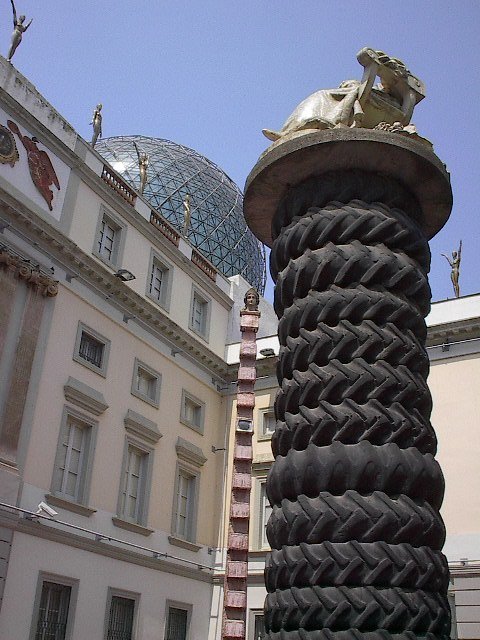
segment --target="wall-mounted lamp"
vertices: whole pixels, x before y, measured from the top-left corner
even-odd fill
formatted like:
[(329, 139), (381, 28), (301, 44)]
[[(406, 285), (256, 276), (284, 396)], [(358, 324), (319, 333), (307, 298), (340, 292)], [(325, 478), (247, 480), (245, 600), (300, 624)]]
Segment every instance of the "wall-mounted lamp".
[(127, 269), (118, 269), (114, 276), (125, 282), (131, 281), (135, 279), (136, 277), (134, 274)]
[(123, 321), (124, 323), (128, 323), (129, 320), (136, 318), (136, 316), (135, 315), (127, 314), (123, 314)]
[(78, 274), (70, 273), (66, 273), (65, 280), (69, 283), (71, 283), (73, 279), (78, 278)]
[(212, 444), (211, 449), (212, 453), (215, 453), (219, 451), (226, 451), (226, 448), (217, 448), (213, 445)]

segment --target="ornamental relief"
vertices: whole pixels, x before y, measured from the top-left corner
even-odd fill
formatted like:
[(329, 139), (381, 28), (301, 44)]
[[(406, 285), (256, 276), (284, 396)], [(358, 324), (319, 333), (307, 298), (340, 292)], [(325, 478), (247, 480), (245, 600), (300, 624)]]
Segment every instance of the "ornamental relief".
[(32, 264), (26, 259), (14, 254), (4, 247), (0, 248), (0, 268), (11, 271), (18, 278), (24, 281), (29, 285), (37, 288), (41, 294), (46, 297), (55, 297), (58, 292), (58, 281), (54, 280), (52, 277), (40, 270), (39, 266)]

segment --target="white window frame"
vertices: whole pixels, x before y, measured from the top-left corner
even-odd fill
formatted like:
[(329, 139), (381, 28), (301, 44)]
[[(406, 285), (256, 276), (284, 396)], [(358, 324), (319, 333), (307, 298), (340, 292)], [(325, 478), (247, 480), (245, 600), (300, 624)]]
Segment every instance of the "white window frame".
[[(109, 340), (99, 333), (82, 322), (79, 322), (77, 330), (76, 338), (73, 356), (73, 360), (97, 373), (102, 376), (106, 377), (111, 342)], [(83, 333), (85, 334), (103, 345), (101, 363), (99, 367), (95, 363), (91, 362), (80, 355), (80, 347)]]
[(259, 640), (259, 636), (255, 637), (255, 626), (257, 617), (264, 617), (264, 611), (260, 609), (249, 609), (249, 627), (248, 640)]
[[(189, 314), (189, 326), (190, 330), (203, 339), (208, 342), (210, 328), (211, 300), (195, 286), (192, 286), (192, 290)], [(201, 304), (203, 309), (201, 326), (197, 326), (195, 319), (197, 304)]]
[[(205, 403), (184, 389), (182, 389), (180, 420), (181, 422), (193, 430), (203, 434), (204, 430), (205, 414)], [(189, 419), (187, 409), (187, 404), (192, 405), (198, 416), (198, 420), (193, 420)]]
[(170, 638), (167, 634), (168, 630), (170, 609), (176, 609), (185, 611), (187, 615), (186, 632), (185, 636), (185, 640), (189, 640), (193, 607), (192, 605), (175, 601), (167, 600), (165, 607), (165, 623), (164, 636), (165, 640), (170, 640)]
[(70, 593), (65, 632), (65, 640), (70, 640), (72, 636), (73, 628), (75, 617), (75, 610), (77, 601), (79, 580), (74, 578), (62, 576), (41, 571), (38, 576), (33, 611), (29, 640), (35, 640), (40, 612), (40, 606), (44, 583), (51, 583), (70, 588)]
[[(98, 427), (98, 422), (75, 409), (65, 406), (63, 412), (51, 485), (51, 494), (64, 500), (87, 506), (89, 497), (93, 460)], [(71, 425), (75, 423), (81, 425), (83, 432), (82, 442), (83, 448), (81, 453), (75, 495), (66, 494), (66, 478), (65, 469), (69, 463), (71, 454), (72, 434)], [(63, 451), (67, 441), (67, 452), (64, 469), (62, 470)]]
[[(147, 273), (146, 292), (146, 296), (163, 309), (168, 312), (170, 307), (171, 293), (173, 273), (173, 267), (168, 263), (157, 253), (152, 250), (150, 257), (149, 268)], [(152, 291), (152, 282), (155, 268), (162, 272), (162, 281), (159, 295)]]
[[(92, 252), (94, 255), (107, 265), (113, 268), (120, 264), (120, 259), (123, 253), (125, 243), (126, 229), (126, 224), (116, 215), (102, 207), (99, 216), (95, 233), (94, 244)], [(107, 252), (101, 238), (104, 225), (107, 225), (114, 233), (112, 244), (111, 254), (107, 256)]]
[(258, 549), (263, 550), (263, 549), (268, 550), (270, 547), (266, 535), (266, 525), (272, 509), (268, 501), (266, 493), (266, 478), (258, 481), (258, 509), (255, 511), (258, 515)]
[(264, 409), (259, 410), (259, 418), (260, 428), (258, 436), (258, 440), (270, 440), (273, 434), (274, 430), (270, 430), (266, 428), (267, 420), (272, 416), (274, 423), (275, 421), (274, 407), (269, 407)]
[(108, 632), (112, 600), (115, 597), (131, 600), (134, 602), (134, 610), (131, 639), (134, 640), (137, 638), (138, 614), (140, 595), (139, 593), (127, 591), (111, 587), (108, 588), (104, 628), (103, 638), (108, 639)]
[[(199, 485), (200, 476), (199, 472), (186, 465), (177, 462), (174, 490), (174, 497), (172, 515), (172, 535), (179, 539), (194, 543), (196, 536), (197, 515), (198, 507)], [(185, 531), (181, 531), (179, 525), (179, 515), (180, 492), (182, 484), (182, 478), (189, 480), (189, 493), (186, 513), (185, 516)]]
[[(135, 358), (131, 389), (131, 394), (149, 404), (157, 408), (159, 406), (161, 383), (161, 374), (157, 371), (137, 358)], [(151, 376), (153, 387), (151, 393), (143, 393), (138, 387), (138, 381), (139, 371), (144, 371), (147, 375)]]
[[(117, 510), (118, 519), (128, 523), (145, 527), (147, 523), (153, 463), (153, 449), (138, 439), (127, 435), (125, 439), (125, 443), (120, 482)], [(137, 498), (137, 505), (134, 516), (128, 515), (126, 507), (127, 505), (125, 496), (131, 483), (130, 475), (128, 473), (130, 456), (130, 452), (136, 452), (142, 456), (141, 465), (141, 477), (139, 483), (139, 492)]]

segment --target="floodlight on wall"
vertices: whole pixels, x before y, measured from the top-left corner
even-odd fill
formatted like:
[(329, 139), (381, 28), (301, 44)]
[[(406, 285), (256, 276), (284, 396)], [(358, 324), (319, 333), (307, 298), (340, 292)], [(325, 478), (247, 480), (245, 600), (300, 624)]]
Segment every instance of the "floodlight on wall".
[(260, 350), (260, 354), (265, 357), (270, 357), (275, 355), (275, 352), (273, 348), (265, 348)]
[(125, 282), (131, 281), (135, 279), (136, 277), (132, 272), (127, 269), (126, 269), (120, 268), (122, 269), (118, 269), (114, 276)]

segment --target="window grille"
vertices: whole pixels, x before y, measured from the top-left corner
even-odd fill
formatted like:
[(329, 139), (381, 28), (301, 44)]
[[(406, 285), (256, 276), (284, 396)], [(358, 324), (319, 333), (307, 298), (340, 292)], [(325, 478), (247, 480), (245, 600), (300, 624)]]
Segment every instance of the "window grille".
[(135, 605), (135, 600), (118, 596), (112, 596), (111, 601), (107, 633), (106, 640), (132, 640)]
[(188, 610), (186, 610), (173, 607), (169, 607), (166, 633), (165, 640), (186, 640), (187, 636)]
[(155, 400), (156, 393), (156, 389), (158, 378), (151, 374), (147, 371), (139, 366), (138, 366), (137, 370), (136, 379), (136, 388), (139, 393), (144, 396), (151, 399), (151, 400)]
[(43, 581), (35, 640), (64, 640), (65, 638), (71, 592), (70, 586)]
[(104, 344), (84, 331), (82, 331), (79, 348), (79, 356), (83, 359), (101, 369), (104, 348)]

